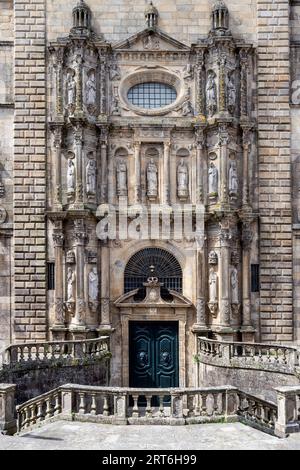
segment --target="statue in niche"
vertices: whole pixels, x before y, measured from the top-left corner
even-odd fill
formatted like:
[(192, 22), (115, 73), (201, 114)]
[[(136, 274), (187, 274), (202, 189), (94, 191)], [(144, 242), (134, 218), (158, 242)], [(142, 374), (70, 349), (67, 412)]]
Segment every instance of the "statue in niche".
[(211, 162), (209, 167), (208, 174), (208, 178), (209, 194), (213, 195), (217, 195), (218, 193), (218, 170), (215, 165)]
[(117, 165), (117, 193), (119, 196), (123, 196), (127, 195), (127, 166), (125, 162), (123, 161), (119, 161)]
[(96, 81), (95, 72), (96, 71), (92, 70), (88, 73), (88, 79), (86, 83), (86, 102), (87, 106), (91, 106), (94, 107), (96, 103)]
[(238, 192), (238, 180), (237, 169), (237, 165), (235, 161), (231, 161), (230, 163), (229, 172), (229, 179), (228, 177), (229, 183), (229, 194), (232, 195), (236, 195)]
[(177, 168), (177, 184), (178, 196), (181, 197), (186, 197), (188, 194), (189, 176), (189, 172), (187, 164), (185, 163), (183, 158), (182, 158)]
[(86, 189), (88, 194), (95, 194), (96, 192), (96, 162), (94, 159), (90, 159), (87, 164), (86, 167)]
[(89, 297), (90, 301), (95, 302), (98, 300), (99, 284), (99, 279), (97, 269), (97, 267), (93, 267), (92, 271), (89, 274), (89, 284), (88, 282), (89, 288)]
[(193, 67), (190, 63), (186, 65), (183, 70), (183, 78), (189, 80), (187, 79), (191, 79), (193, 75)]
[(218, 291), (217, 293), (218, 287), (217, 288), (218, 281), (218, 276), (216, 272), (215, 272), (213, 268), (210, 269), (209, 278), (209, 302), (212, 303), (216, 303), (218, 300)]
[(185, 100), (182, 107), (182, 114), (183, 116), (187, 116), (193, 114), (193, 108), (190, 101), (190, 88), (189, 88), (186, 94)]
[(71, 107), (75, 106), (76, 100), (76, 89), (75, 72), (71, 70), (69, 70), (67, 77), (67, 104), (70, 108)]
[(110, 80), (112, 81), (116, 80), (120, 80), (121, 77), (120, 74), (118, 65), (115, 63), (114, 62), (111, 66), (110, 71)]
[(74, 302), (75, 298), (75, 286), (76, 276), (71, 267), (68, 267), (67, 276), (67, 301), (70, 302)]
[(227, 98), (228, 108), (229, 112), (233, 114), (236, 106), (236, 91), (233, 73), (232, 75), (228, 75), (227, 88)]
[(238, 272), (236, 268), (234, 267), (231, 272), (231, 279), (230, 277), (231, 283), (231, 302), (235, 304), (238, 304), (239, 300), (238, 287)]
[(210, 117), (214, 115), (216, 111), (217, 107), (217, 90), (214, 73), (211, 71), (208, 75), (208, 77), (206, 87), (206, 98), (208, 114)]
[(152, 157), (147, 168), (147, 195), (150, 197), (156, 197), (158, 193), (158, 170), (156, 165)]
[(75, 191), (75, 167), (73, 162), (71, 158), (68, 159), (67, 179), (67, 185), (68, 193), (74, 193)]

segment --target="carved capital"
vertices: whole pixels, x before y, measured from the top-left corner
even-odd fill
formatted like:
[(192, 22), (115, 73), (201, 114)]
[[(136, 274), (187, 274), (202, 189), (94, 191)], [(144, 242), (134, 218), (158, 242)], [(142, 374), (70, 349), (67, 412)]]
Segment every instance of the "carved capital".
[(64, 236), (62, 232), (63, 231), (56, 231), (56, 229), (52, 235), (54, 246), (55, 247), (63, 247), (64, 240)]
[(87, 235), (85, 226), (84, 221), (83, 219), (78, 219), (74, 221), (74, 225), (73, 238), (76, 245), (83, 245), (86, 243), (87, 239)]

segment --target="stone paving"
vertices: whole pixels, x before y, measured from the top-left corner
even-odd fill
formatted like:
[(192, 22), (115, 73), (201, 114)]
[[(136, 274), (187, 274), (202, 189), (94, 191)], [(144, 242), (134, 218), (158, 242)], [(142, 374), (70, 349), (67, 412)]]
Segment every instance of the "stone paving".
[(229, 424), (214, 424), (173, 427), (169, 426), (117, 426), (72, 422), (58, 421), (43, 426), (23, 435), (14, 437), (0, 436), (0, 450), (72, 450), (177, 450), (230, 450), (300, 450), (300, 434), (295, 434), (286, 439), (278, 439), (239, 423)]

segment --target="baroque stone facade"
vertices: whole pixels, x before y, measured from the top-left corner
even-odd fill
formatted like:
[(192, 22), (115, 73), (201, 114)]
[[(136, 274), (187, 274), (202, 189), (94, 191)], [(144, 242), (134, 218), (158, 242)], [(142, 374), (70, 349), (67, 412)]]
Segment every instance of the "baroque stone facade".
[[(209, 1), (157, 1), (155, 6), (142, 0), (136, 2), (102, 1), (74, 1), (5, 1), (0, 23), (0, 245), (0, 349), (9, 343), (53, 339), (78, 339), (105, 334), (111, 335), (112, 375), (115, 385), (129, 385), (130, 339), (130, 321), (179, 322), (179, 385), (185, 386), (194, 384), (195, 337), (200, 334), (219, 339), (286, 343), (299, 342), (299, 295), (297, 291), (300, 258), (299, 181), (297, 77), (299, 67), (298, 2), (285, 0)], [(187, 236), (152, 239), (143, 236), (141, 211), (160, 205), (159, 229), (163, 228), (163, 217), (171, 211), (171, 234), (175, 231), (174, 207), (185, 207), (196, 224), (198, 208), (202, 208), (203, 224), (201, 243), (196, 243)], [(120, 203), (132, 208), (122, 221), (139, 227), (140, 237), (120, 236), (121, 226), (117, 228), (117, 239), (99, 239), (98, 229), (107, 219), (108, 204), (120, 214)], [(163, 98), (159, 106), (155, 101), (155, 91)]]

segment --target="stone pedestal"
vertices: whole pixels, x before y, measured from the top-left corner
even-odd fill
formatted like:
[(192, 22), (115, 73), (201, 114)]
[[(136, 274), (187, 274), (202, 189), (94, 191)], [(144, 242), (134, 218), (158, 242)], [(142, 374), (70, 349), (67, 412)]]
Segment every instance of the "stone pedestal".
[(15, 393), (16, 385), (12, 384), (0, 384), (0, 433), (12, 435), (17, 431), (17, 425), (15, 417)]

